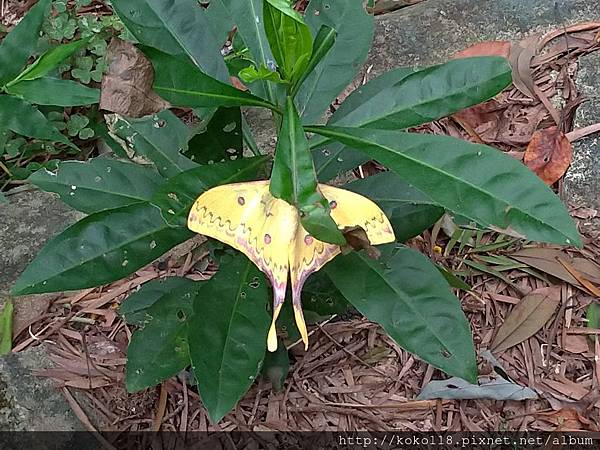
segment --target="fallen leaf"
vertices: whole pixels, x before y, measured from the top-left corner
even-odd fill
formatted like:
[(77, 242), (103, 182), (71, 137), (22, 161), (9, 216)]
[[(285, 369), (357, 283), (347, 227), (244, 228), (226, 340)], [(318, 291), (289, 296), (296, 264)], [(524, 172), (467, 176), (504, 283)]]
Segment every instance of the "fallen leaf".
[(152, 64), (144, 54), (131, 43), (113, 37), (107, 51), (107, 61), (109, 65), (107, 73), (103, 76), (101, 87), (100, 109), (116, 113), (128, 117), (141, 117), (157, 113), (170, 107), (169, 103), (156, 94), (152, 89), (154, 78), (154, 70)]
[(531, 98), (536, 98), (533, 78), (531, 64), (533, 58), (537, 52), (537, 46), (539, 39), (538, 35), (533, 35), (512, 46), (509, 59), (511, 63), (512, 69), (513, 83), (518, 90), (525, 95)]
[(579, 431), (584, 429), (580, 420), (579, 421), (580, 415), (575, 409), (562, 409), (558, 411), (535, 413), (546, 421), (559, 427), (554, 431)]
[(461, 58), (481, 56), (499, 56), (509, 59), (512, 43), (509, 41), (486, 41), (474, 44), (461, 51), (460, 51), (453, 55), (453, 59), (457, 58)]
[(501, 378), (480, 377), (478, 385), (472, 384), (461, 378), (454, 377), (447, 380), (434, 380), (427, 384), (417, 398), (419, 400), (436, 399), (434, 398), (447, 399), (481, 399), (508, 400), (519, 401), (529, 399), (537, 399), (538, 395), (532, 389)]
[(573, 151), (571, 143), (564, 133), (556, 127), (549, 127), (535, 132), (526, 150), (524, 157), (525, 164), (543, 180), (547, 185), (552, 185), (562, 177), (570, 165), (573, 157)]
[(589, 281), (581, 274), (569, 263), (561, 258), (557, 258), (558, 262), (565, 267), (566, 270), (583, 286), (590, 292), (595, 296), (600, 298), (600, 289), (595, 286)]
[(548, 247), (535, 247), (522, 249), (507, 256), (516, 260), (562, 280), (570, 284), (591, 294), (559, 261), (559, 259), (570, 263), (585, 279), (595, 283), (600, 283), (600, 266), (593, 262), (587, 259), (578, 257), (572, 258), (565, 252), (556, 248)]
[(364, 249), (369, 257), (373, 259), (377, 259), (381, 256), (381, 252), (375, 247), (371, 245), (366, 233), (362, 228), (358, 227), (351, 227), (344, 229), (343, 233), (348, 244), (344, 247), (350, 250), (359, 250)]
[(562, 344), (562, 348), (570, 353), (579, 354), (588, 352), (589, 348), (588, 344), (588, 340), (585, 335), (579, 335), (567, 334), (564, 338)]
[(521, 299), (521, 300), (509, 314), (498, 331), (491, 345), (492, 352), (497, 353), (505, 350), (524, 341), (539, 331), (553, 315), (560, 301), (560, 287), (555, 286), (537, 289)]
[(237, 89), (243, 91), (248, 91), (248, 89), (242, 82), (240, 79), (234, 76), (231, 76), (230, 79), (232, 85)]

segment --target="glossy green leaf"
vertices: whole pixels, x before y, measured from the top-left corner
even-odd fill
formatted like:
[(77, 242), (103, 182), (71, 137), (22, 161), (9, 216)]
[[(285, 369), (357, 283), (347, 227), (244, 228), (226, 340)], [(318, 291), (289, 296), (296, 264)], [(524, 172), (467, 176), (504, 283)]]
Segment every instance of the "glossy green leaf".
[(329, 204), (318, 189), (314, 166), (306, 137), (292, 99), (288, 97), (282, 124), (279, 134), (270, 185), (270, 191), (274, 197), (282, 199), (298, 208), (301, 212), (301, 218), (302, 224), (307, 231), (321, 241), (342, 245), (346, 242), (344, 237), (331, 217)]
[(232, 160), (243, 157), (243, 140), (242, 117), (240, 108), (219, 108), (212, 117), (206, 128), (192, 138), (189, 143), (185, 155), (196, 163), (203, 164), (228, 160)]
[[(221, 3), (228, 13), (231, 19), (237, 27), (238, 32), (242, 38), (254, 60), (256, 67), (268, 67), (275, 61), (273, 56), (264, 30), (263, 9), (263, 0), (212, 0), (209, 10), (216, 3)], [(266, 98), (273, 103), (276, 103), (278, 97), (274, 86), (267, 82), (258, 83), (258, 88), (253, 87), (253, 92), (262, 97)]]
[[(414, 126), (444, 117), (493, 97), (512, 82), (510, 65), (503, 57), (477, 57), (473, 58), (453, 60), (447, 63), (418, 70), (401, 68), (386, 73), (354, 91), (328, 121), (328, 125), (345, 126), (397, 130)], [(319, 179), (326, 180), (334, 177), (342, 171), (351, 169), (366, 161), (364, 155), (338, 144), (326, 146), (326, 152), (316, 150), (315, 161), (318, 171)], [(322, 146), (323, 140), (313, 139), (310, 144), (313, 148)]]
[(311, 0), (306, 12), (305, 21), (315, 36), (323, 25), (327, 26), (336, 31), (336, 39), (332, 48), (304, 81), (296, 97), (296, 103), (304, 124), (318, 122), (324, 112), (340, 93), (345, 90), (356, 76), (367, 57), (373, 35), (373, 17), (367, 14), (363, 6), (363, 2), (352, 0)]
[(257, 81), (269, 81), (274, 83), (278, 83), (287, 84), (287, 82), (282, 79), (278, 71), (273, 71), (262, 65), (257, 69), (256, 67), (252, 66), (247, 67), (238, 72), (238, 76), (243, 83), (249, 84), (254, 83)]
[(309, 28), (302, 20), (298, 20), (283, 12), (279, 8), (274, 6), (268, 0), (263, 3), (264, 8), (263, 10), (264, 26), (267, 38), (273, 55), (280, 71), (284, 79), (290, 81), (296, 81), (302, 76), (308, 64), (312, 51), (313, 39)]
[(259, 106), (269, 108), (274, 108), (270, 103), (253, 95), (212, 78), (197, 70), (194, 66), (179, 58), (145, 47), (144, 52), (152, 60), (155, 70), (154, 90), (162, 97), (174, 106), (194, 108), (205, 107)]
[(374, 201), (385, 213), (392, 224), (397, 241), (404, 242), (420, 234), (438, 221), (444, 213), (444, 209), (436, 205), (430, 198), (407, 183), (393, 172), (384, 172), (359, 180), (355, 181), (344, 186), (344, 188), (361, 194)]
[(140, 43), (160, 50), (171, 55), (184, 55), (207, 75), (227, 83), (229, 75), (221, 54), (221, 50), (227, 36), (218, 36), (210, 17), (203, 11), (196, 0), (112, 0), (112, 6), (127, 28), (136, 38)]
[(29, 11), (25, 16), (9, 34), (0, 42), (0, 86), (4, 85), (19, 74), (29, 58), (34, 52), (37, 46), (39, 38), (39, 34), (44, 18), (50, 7), (51, 0), (39, 0)]
[(171, 225), (185, 227), (187, 223), (187, 216), (193, 204), (202, 192), (218, 185), (255, 180), (267, 161), (267, 157), (255, 157), (226, 162), (200, 166), (182, 173), (168, 180), (155, 195), (152, 202), (160, 208), (164, 217)]
[(45, 169), (41, 169), (28, 178), (31, 183), (48, 192), (58, 193), (65, 203), (77, 210), (90, 214), (101, 210), (115, 208), (150, 200), (164, 180), (152, 167), (108, 158), (96, 158), (88, 162), (60, 162), (56, 171), (51, 172)]
[(287, 377), (290, 366), (288, 350), (280, 338), (276, 352), (266, 352), (261, 372), (261, 375), (268, 379), (276, 392), (281, 391)]
[(148, 203), (138, 203), (127, 206), (98, 212), (88, 216), (71, 226), (44, 246), (32, 263), (23, 272), (13, 288), (13, 294), (20, 295), (81, 289), (97, 286), (119, 280), (151, 262), (176, 245), (193, 236), (193, 232), (181, 227), (172, 227), (163, 218), (158, 208)]
[(72, 55), (88, 43), (90, 39), (82, 39), (65, 44), (61, 44), (47, 51), (42, 55), (22, 72), (13, 80), (7, 85), (10, 86), (20, 81), (31, 81), (43, 77), (53, 70), (63, 61)]
[(435, 264), (437, 268), (444, 277), (450, 286), (454, 288), (459, 289), (466, 291), (471, 291), (471, 286), (469, 285), (456, 275), (439, 264)]
[(404, 180), (433, 199), (438, 205), (463, 216), (481, 225), (510, 235), (526, 237), (531, 240), (580, 246), (581, 240), (574, 223), (560, 199), (534, 174), (520, 162), (488, 146), (469, 143), (452, 137), (381, 130), (325, 127), (313, 127), (313, 131), (358, 149), (396, 173)]
[(430, 261), (420, 253), (407, 247), (399, 247), (384, 263), (370, 259), (363, 253), (353, 253), (337, 257), (323, 269), (351, 304), (369, 319), (381, 325), (388, 335), (402, 347), (427, 362), (451, 375), (475, 382), (477, 377), (475, 352), (469, 325), (457, 298), (453, 296), (445, 279)]
[(22, 98), (34, 104), (41, 105), (53, 105), (66, 107), (70, 106), (89, 105), (94, 104), (99, 102), (100, 93), (99, 89), (90, 88), (74, 81), (47, 77), (43, 77), (28, 81), (21, 81), (6, 88), (8, 93)]
[(269, 3), (269, 5), (291, 18), (301, 23), (303, 23), (302, 17), (297, 11), (293, 9), (292, 5), (291, 0), (264, 0), (264, 2)]
[(10, 354), (12, 349), (13, 327), (13, 317), (14, 307), (12, 299), (9, 297), (3, 301), (3, 308), (0, 314), (0, 356)]
[(187, 150), (187, 144), (191, 134), (189, 128), (176, 116), (171, 112), (166, 110), (156, 115), (137, 119), (120, 117), (114, 127), (114, 131), (127, 145), (131, 147), (136, 155), (144, 157), (154, 164), (159, 173), (165, 177), (171, 177), (198, 166), (180, 152)]
[(230, 260), (222, 257), (220, 270), (201, 290), (194, 301), (194, 314), (188, 335), (192, 367), (197, 378), (200, 395), (211, 419), (215, 423), (222, 419), (245, 393), (259, 373), (266, 349), (266, 338), (271, 319), (266, 308), (266, 303), (269, 296), (266, 279), (253, 263), (240, 253), (236, 253)]
[(126, 386), (128, 392), (135, 392), (155, 386), (164, 380), (174, 376), (190, 365), (190, 360), (187, 335), (189, 326), (192, 325), (193, 307), (193, 300), (204, 284), (183, 278), (172, 277), (162, 280), (154, 280), (146, 284), (138, 291), (129, 297), (120, 309), (120, 312), (130, 324), (140, 327), (134, 331), (127, 353)]
[(302, 290), (302, 305), (306, 318), (309, 323), (313, 322), (310, 317), (317, 316), (322, 317), (345, 313), (352, 307), (342, 294), (324, 272), (320, 271), (309, 276)]
[(27, 137), (60, 142), (69, 145), (71, 145), (67, 138), (58, 131), (55, 127), (39, 110), (29, 103), (16, 97), (8, 95), (0, 95), (0, 122), (3, 126), (16, 133)]
[(336, 33), (334, 29), (323, 24), (319, 30), (315, 39), (311, 56), (309, 60), (305, 71), (296, 82), (292, 90), (291, 96), (294, 97), (297, 93), (303, 82), (323, 59), (331, 49), (335, 42)]

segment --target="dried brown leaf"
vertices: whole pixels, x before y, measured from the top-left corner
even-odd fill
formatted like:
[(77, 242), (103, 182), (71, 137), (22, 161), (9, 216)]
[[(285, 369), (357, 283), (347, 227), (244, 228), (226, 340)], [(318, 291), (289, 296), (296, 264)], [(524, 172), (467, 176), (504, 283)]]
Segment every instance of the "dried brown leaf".
[(514, 44), (511, 48), (509, 59), (512, 67), (513, 83), (518, 90), (525, 95), (531, 98), (536, 98), (531, 64), (533, 57), (537, 54), (538, 36), (534, 35), (527, 38), (518, 43)]
[(164, 100), (152, 90), (154, 79), (154, 70), (152, 64), (141, 51), (129, 42), (114, 38), (109, 45), (107, 53), (107, 59), (109, 66), (107, 73), (103, 77), (101, 87), (100, 109), (131, 117), (141, 117), (159, 112), (170, 107), (169, 103)]
[(571, 258), (567, 253), (556, 248), (548, 247), (537, 247), (533, 248), (526, 248), (509, 255), (512, 258), (516, 260), (562, 280), (587, 292), (589, 291), (557, 260), (560, 259), (568, 262), (574, 267), (588, 280), (593, 282), (600, 283), (600, 267), (592, 261), (584, 258)]
[(562, 177), (570, 165), (572, 160), (573, 154), (572, 146), (565, 134), (556, 127), (550, 127), (535, 132), (528, 146), (524, 156), (524, 163), (543, 180), (547, 185), (552, 185)]
[(485, 41), (483, 42), (477, 43), (455, 54), (452, 58), (461, 58), (481, 56), (498, 56), (506, 58), (509, 58), (512, 44), (510, 41)]
[(552, 316), (557, 307), (560, 302), (560, 287), (554, 285), (553, 287), (541, 288), (534, 291), (522, 299), (510, 313), (500, 328), (490, 347), (493, 352), (501, 352), (509, 348), (522, 342), (532, 336), (543, 327)]

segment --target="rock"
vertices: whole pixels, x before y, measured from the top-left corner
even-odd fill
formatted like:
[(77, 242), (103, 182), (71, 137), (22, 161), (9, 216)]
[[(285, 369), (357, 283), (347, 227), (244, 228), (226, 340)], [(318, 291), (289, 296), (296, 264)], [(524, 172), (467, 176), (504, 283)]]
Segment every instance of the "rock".
[[(565, 177), (564, 182), (565, 193), (569, 202), (576, 206), (582, 206), (600, 211), (600, 133), (596, 133), (574, 142), (574, 155), (572, 164)], [(588, 100), (579, 107), (575, 119), (575, 129), (585, 127), (600, 122), (600, 50), (579, 58), (579, 70), (576, 82), (581, 94)], [(582, 230), (594, 237), (600, 236), (600, 217), (591, 217), (581, 221)]]
[[(0, 430), (26, 431), (80, 431), (84, 429), (60, 391), (54, 387), (49, 379), (34, 376), (30, 371), (53, 367), (44, 346), (37, 346), (26, 351), (0, 357)], [(81, 217), (79, 213), (72, 211), (54, 195), (37, 191), (25, 191), (11, 194), (9, 203), (0, 205), (0, 299), (0, 309), (11, 286), (18, 276), (46, 242)], [(50, 295), (30, 296), (14, 299), (15, 315), (13, 330), (17, 331), (24, 328), (36, 317), (45, 311), (54, 296)], [(77, 443), (74, 436), (64, 433), (46, 441), (42, 439), (35, 442), (34, 448), (51, 449), (84, 448), (79, 440), (84, 436), (79, 434)], [(25, 448), (24, 435), (20, 435), (18, 446), (9, 448)], [(8, 444), (3, 438), (1, 448)]]
[(3, 296), (7, 294), (15, 280), (46, 242), (82, 216), (69, 208), (54, 195), (38, 191), (25, 191), (8, 196), (10, 203), (0, 204), (0, 264), (0, 303)]
[(485, 0), (426, 0), (418, 4), (402, 9), (394, 13), (377, 18), (374, 42), (366, 67), (372, 65), (372, 75), (378, 75), (397, 66), (424, 66), (444, 62), (455, 53), (475, 43), (488, 40), (517, 40), (536, 33), (544, 33), (557, 28), (579, 22), (586, 22), (600, 19), (600, 11), (597, 0)]
[(84, 428), (72, 411), (62, 394), (54, 387), (49, 379), (37, 377), (32, 374), (32, 370), (53, 366), (43, 346), (38, 346), (17, 354), (11, 354), (0, 358), (0, 430), (23, 431), (82, 431)]

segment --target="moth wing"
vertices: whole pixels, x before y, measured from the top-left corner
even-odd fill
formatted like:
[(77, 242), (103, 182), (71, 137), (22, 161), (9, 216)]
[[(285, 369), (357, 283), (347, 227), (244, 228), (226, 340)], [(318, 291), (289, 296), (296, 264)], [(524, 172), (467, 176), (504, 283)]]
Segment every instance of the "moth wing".
[(301, 292), (306, 279), (313, 273), (321, 269), (325, 264), (333, 259), (341, 250), (339, 246), (323, 242), (314, 238), (300, 225), (297, 230), (294, 240), (294, 244), (290, 247), (289, 253), (290, 276), (292, 291), (292, 298), (295, 320), (305, 346), (305, 350), (308, 349), (308, 334), (302, 310), (301, 297)]
[(347, 190), (325, 185), (319, 185), (320, 190), (330, 203), (331, 207), (331, 216), (340, 229), (358, 226), (365, 231), (369, 240), (372, 245), (377, 245), (395, 241), (395, 237), (392, 226), (383, 211), (371, 200), (359, 194)]
[(221, 185), (204, 193), (196, 200), (188, 217), (188, 227), (193, 231), (216, 239), (229, 245), (245, 254), (262, 271), (267, 275), (272, 284), (274, 292), (273, 320), (268, 339), (268, 349), (275, 352), (277, 345), (275, 322), (284, 302), (289, 268), (288, 249), (298, 226), (298, 215), (295, 209), (284, 201), (274, 198), (270, 195), (267, 181)]

